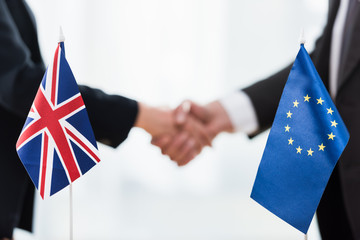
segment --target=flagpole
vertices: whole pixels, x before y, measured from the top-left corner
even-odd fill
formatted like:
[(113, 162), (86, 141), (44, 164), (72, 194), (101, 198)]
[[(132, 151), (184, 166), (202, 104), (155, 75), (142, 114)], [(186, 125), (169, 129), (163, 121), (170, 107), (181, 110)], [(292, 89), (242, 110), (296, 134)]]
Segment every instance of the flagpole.
[(73, 198), (72, 183), (70, 183), (69, 188), (70, 195), (69, 193), (70, 199), (69, 199), (70, 201), (70, 240), (73, 240)]
[(299, 41), (300, 44), (305, 44), (306, 41), (305, 37), (304, 28), (302, 27), (301, 29)]
[[(305, 38), (304, 28), (302, 27), (300, 32), (300, 36), (299, 41), (300, 45), (304, 45), (306, 41)], [(304, 240), (308, 240), (307, 234), (304, 235)]]
[[(304, 28), (302, 27), (300, 32), (300, 36), (299, 41), (300, 45), (304, 45), (306, 41), (305, 38)], [(307, 234), (304, 235), (304, 240), (308, 240)]]
[[(70, 234), (70, 240), (73, 240), (73, 195), (72, 184), (70, 181), (69, 188), (69, 202), (70, 214), (69, 218), (70, 228), (69, 230)], [(63, 31), (61, 25), (59, 28), (59, 37), (58, 42), (60, 43), (65, 41), (65, 39)], [(64, 49), (63, 50), (64, 52)]]

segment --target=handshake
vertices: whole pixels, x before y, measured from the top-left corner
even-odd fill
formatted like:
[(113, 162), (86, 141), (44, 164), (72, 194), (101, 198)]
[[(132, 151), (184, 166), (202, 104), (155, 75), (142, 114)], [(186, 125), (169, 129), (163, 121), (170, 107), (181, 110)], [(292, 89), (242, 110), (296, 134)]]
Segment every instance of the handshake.
[(205, 105), (199, 105), (191, 101), (184, 101), (181, 105), (174, 109), (165, 109), (149, 106), (143, 103), (139, 103), (139, 110), (135, 126), (143, 129), (152, 135), (152, 144), (158, 146), (164, 155), (167, 155), (180, 166), (184, 166), (197, 156), (205, 146), (210, 146), (213, 139), (221, 132), (233, 132), (233, 126), (227, 113), (219, 101), (211, 102)]

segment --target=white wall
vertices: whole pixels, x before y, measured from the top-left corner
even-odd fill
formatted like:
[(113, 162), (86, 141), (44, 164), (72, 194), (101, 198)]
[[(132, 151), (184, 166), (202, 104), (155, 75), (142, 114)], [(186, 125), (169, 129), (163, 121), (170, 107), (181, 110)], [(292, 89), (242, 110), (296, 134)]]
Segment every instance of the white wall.
[[(76, 0), (28, 0), (36, 15), (42, 53), (46, 63), (52, 57), (58, 39), (58, 25), (62, 25), (66, 39), (65, 43), (67, 58), (79, 83), (101, 88), (110, 93), (120, 94), (155, 105), (169, 105), (173, 108), (186, 97), (204, 103), (247, 85), (270, 74), (294, 59), (299, 47), (298, 41), (301, 27), (305, 28), (309, 52), (313, 47), (314, 39), (321, 33), (326, 17), (327, 1), (295, 0), (262, 0), (256, 1), (226, 0)], [(100, 145), (102, 162), (74, 184), (74, 232), (76, 240), (103, 239), (143, 240), (192, 239), (200, 240), (249, 239), (303, 239), (303, 235), (271, 214), (252, 200), (249, 196), (268, 133), (251, 140), (242, 134), (222, 134), (215, 140), (213, 149), (205, 149), (202, 154), (186, 167), (179, 168), (157, 149), (149, 144), (151, 138), (142, 130), (134, 129), (127, 140), (116, 150)], [(69, 230), (69, 192), (67, 188), (48, 200), (36, 199), (35, 238), (40, 240), (51, 239), (67, 239)], [(315, 221), (310, 228), (309, 240), (320, 239)], [(18, 239), (26, 238), (23, 232), (17, 231)]]

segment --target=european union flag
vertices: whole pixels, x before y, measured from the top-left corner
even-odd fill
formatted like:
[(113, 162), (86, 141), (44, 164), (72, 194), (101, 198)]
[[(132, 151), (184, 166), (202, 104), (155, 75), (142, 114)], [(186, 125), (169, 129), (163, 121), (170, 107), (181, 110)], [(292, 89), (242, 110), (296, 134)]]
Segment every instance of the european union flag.
[(257, 174), (251, 195), (254, 200), (285, 221), (302, 232), (306, 234), (331, 174), (349, 139), (349, 133), (316, 70), (305, 48), (302, 44), (296, 58), (285, 86), (267, 142)]

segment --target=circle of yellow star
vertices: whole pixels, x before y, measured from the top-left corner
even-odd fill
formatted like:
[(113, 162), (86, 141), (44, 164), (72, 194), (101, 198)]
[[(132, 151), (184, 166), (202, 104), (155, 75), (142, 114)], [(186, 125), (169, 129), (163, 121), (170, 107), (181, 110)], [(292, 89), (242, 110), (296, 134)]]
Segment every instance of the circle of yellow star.
[(291, 138), (287, 140), (289, 141), (287, 142), (289, 142), (288, 145), (293, 145), (294, 140)]
[(315, 99), (317, 100), (317, 104), (321, 104), (322, 106), (322, 103), (325, 101), (321, 99), (321, 96), (319, 99)]
[(291, 117), (293, 113), (291, 113), (290, 111), (285, 114), (287, 114), (287, 118), (291, 118)]
[(338, 123), (337, 124), (335, 120), (333, 121), (329, 121), (331, 122), (331, 126), (337, 127)]
[(308, 93), (305, 97), (304, 95), (304, 102), (309, 102), (309, 99), (312, 98), (308, 96)]
[(331, 116), (333, 112), (334, 112), (331, 108), (327, 108), (327, 114), (331, 114)]
[(319, 151), (324, 151), (324, 148), (327, 147), (323, 145), (323, 143), (320, 145), (318, 145), (319, 149)]
[(296, 99), (294, 103), (293, 101), (294, 106), (292, 107), (298, 107), (299, 102), (298, 102)]
[(328, 141), (329, 139), (334, 140), (335, 135), (333, 135), (332, 131), (331, 134), (328, 134), (329, 138), (328, 137)]
[(296, 147), (297, 153), (301, 154), (302, 149), (300, 147), (300, 145), (297, 149)]
[(289, 131), (291, 127), (290, 128), (287, 124), (287, 126), (285, 126), (285, 132), (289, 132)]
[(312, 155), (314, 151), (312, 151), (311, 147), (308, 151), (307, 149), (308, 155), (308, 156), (312, 156)]

